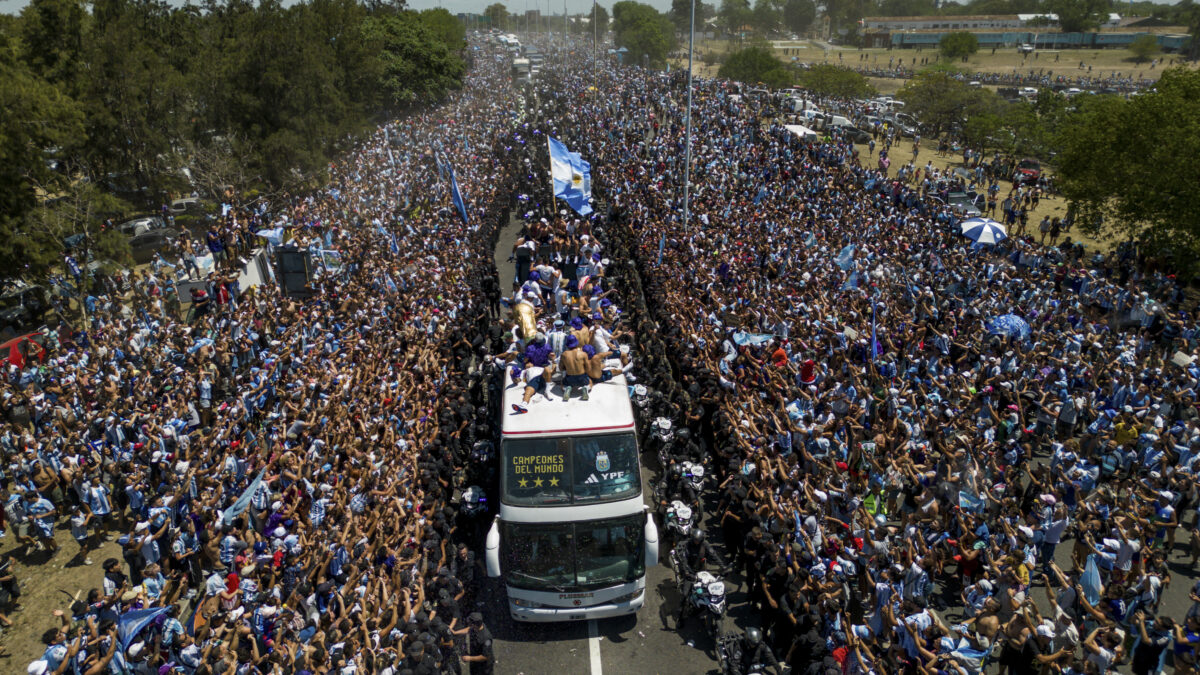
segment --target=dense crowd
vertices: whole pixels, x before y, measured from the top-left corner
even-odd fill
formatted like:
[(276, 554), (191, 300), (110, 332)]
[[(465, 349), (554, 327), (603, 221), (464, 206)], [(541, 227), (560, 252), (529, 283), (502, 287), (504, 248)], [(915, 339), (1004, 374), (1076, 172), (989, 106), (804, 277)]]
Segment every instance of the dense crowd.
[[(1170, 616), (1158, 608), (1171, 583), (1170, 565), (1195, 563), (1196, 460), (1200, 434), (1195, 398), (1195, 308), (1173, 275), (1149, 273), (1132, 245), (1085, 262), (1077, 246), (1044, 246), (1030, 237), (1012, 237), (996, 246), (974, 246), (961, 235), (953, 212), (931, 198), (957, 179), (933, 168), (924, 182), (897, 180), (842, 140), (804, 141), (749, 114), (721, 81), (697, 81), (694, 96), (690, 217), (681, 222), (686, 93), (681, 78), (663, 74), (632, 78), (609, 73), (597, 85), (604, 97), (589, 95), (590, 78), (549, 78), (540, 91), (547, 129), (589, 157), (615, 211), (607, 256), (636, 261), (634, 305), (648, 384), (671, 400), (674, 420), (689, 427), (722, 479), (718, 519), (724, 545), (743, 574), (771, 645), (799, 673), (952, 673), (1005, 672), (1107, 673), (1125, 661), (1135, 673), (1155, 672), (1167, 661), (1181, 673), (1193, 672), (1200, 629), (1196, 611)], [(1178, 528), (1193, 531), (1190, 549), (1175, 546)], [(1000, 198), (1020, 198), (1008, 184)]]
[[(1175, 565), (1197, 562), (1195, 462), (1200, 456), (1194, 309), (1173, 276), (1148, 272), (1133, 246), (1085, 262), (1078, 250), (1014, 236), (994, 247), (971, 246), (938, 196), (964, 180), (929, 166), (917, 181), (895, 175), (837, 136), (808, 142), (756, 117), (719, 81), (696, 81), (689, 218), (681, 217), (686, 93), (678, 77), (604, 65), (598, 73), (548, 73), (525, 91), (530, 117), (516, 102), (502, 56), (480, 56), (464, 91), (450, 101), (385, 127), (333, 169), (329, 187), (261, 209), (229, 211), (226, 222), (283, 227), (299, 246), (339, 250), (342, 271), (318, 278), (307, 301), (282, 296), (275, 286), (213, 285), (211, 307), (189, 324), (169, 314), (149, 275), (134, 279), (131, 299), (103, 293), (89, 299), (87, 331), (55, 333), (46, 364), (11, 369), (3, 386), (6, 526), (27, 549), (55, 549), (54, 524), (68, 521), (84, 565), (97, 541), (117, 537), (124, 555), (100, 562), (104, 574), (45, 634), (46, 649), (30, 673), (374, 673), (491, 672), (491, 638), (475, 605), (481, 571), (454, 507), (474, 448), (495, 440), (484, 404), (493, 388), (479, 369), (500, 354), (534, 406), (546, 365), (561, 364), (568, 376), (603, 378), (605, 350), (659, 395), (721, 480), (713, 533), (738, 571), (775, 655), (802, 673), (1105, 673), (1125, 661), (1135, 673), (1194, 671), (1200, 639), (1200, 610), (1172, 616), (1159, 610)], [(590, 160), (605, 214), (582, 220), (559, 210), (547, 196), (545, 134), (555, 135)], [(513, 252), (512, 298), (544, 305), (544, 327), (522, 332), (503, 320), (492, 252), (511, 211), (526, 221)], [(17, 562), (0, 562), (0, 611), (18, 603)], [(467, 225), (451, 202), (442, 163), (452, 165), (466, 197)], [(574, 347), (553, 319), (579, 320)]]
[[(162, 297), (170, 274), (196, 279), (198, 270), (161, 264), (128, 280), (128, 294), (114, 284), (101, 285), (86, 300), (86, 326), (50, 332), (46, 358), (8, 367), (2, 386), (5, 528), (21, 560), (88, 566), (87, 585), (68, 611), (59, 611), (44, 633), (45, 653), (28, 667), (28, 673), (390, 673), (491, 672), (491, 639), (476, 608), (479, 572), (456, 512), (469, 450), (492, 432), (477, 415), (483, 388), (472, 359), (488, 328), (487, 293), (497, 287), (491, 250), (508, 213), (516, 155), (506, 130), (515, 124), (515, 101), (504, 56), (481, 52), (464, 89), (449, 100), (382, 127), (330, 170), (331, 181), (323, 190), (225, 210), (193, 257), (215, 259), (186, 322)], [(266, 230), (287, 249), (308, 255), (318, 248), (337, 252), (341, 265), (312, 264), (321, 271), (301, 298), (284, 296), (277, 284), (237, 287), (243, 233)], [(0, 622), (8, 624), (24, 588), (22, 563), (9, 557), (0, 575)], [(465, 219), (451, 202), (447, 166), (465, 192)], [(53, 536), (56, 524), (68, 525), (77, 545), (61, 552)], [(115, 538), (121, 557), (93, 560), (91, 550)]]

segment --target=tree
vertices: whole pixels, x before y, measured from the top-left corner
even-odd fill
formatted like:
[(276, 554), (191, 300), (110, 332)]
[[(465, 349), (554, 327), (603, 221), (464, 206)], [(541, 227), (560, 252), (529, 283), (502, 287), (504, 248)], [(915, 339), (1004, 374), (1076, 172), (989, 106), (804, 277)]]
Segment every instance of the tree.
[(979, 45), (978, 40), (973, 33), (962, 31), (957, 31), (944, 34), (939, 41), (939, 49), (942, 56), (951, 59), (964, 58), (977, 53)]
[(1046, 0), (1044, 12), (1057, 14), (1060, 30), (1065, 33), (1084, 32), (1098, 28), (1110, 6), (1108, 0)]
[(438, 41), (436, 36), (414, 12), (405, 11), (387, 15), (371, 17), (367, 20), (367, 30), (372, 40), (381, 46), (382, 72), (382, 85), (392, 108), (399, 108), (419, 101), (440, 99), (450, 90), (461, 85), (461, 79), (465, 72), (465, 64), (446, 44)]
[[(669, 15), (677, 30), (682, 33), (688, 33), (690, 28), (692, 5), (694, 0), (672, 0), (671, 7)], [(699, 19), (699, 12), (697, 11), (697, 19)]]
[(921, 71), (899, 91), (898, 97), (906, 103), (905, 110), (931, 129), (931, 136), (963, 124), (970, 116), (981, 112), (998, 99), (993, 91), (971, 87), (943, 72), (935, 71)]
[(623, 0), (614, 4), (613, 11), (614, 20), (612, 28), (617, 46), (626, 48), (633, 63), (641, 64), (647, 57), (651, 65), (661, 65), (665, 63), (667, 54), (674, 50), (678, 44), (673, 23), (667, 16), (650, 6), (629, 0)]
[(783, 23), (792, 33), (803, 34), (808, 31), (816, 17), (816, 7), (812, 0), (786, 0), (783, 9)]
[(21, 39), (24, 59), (34, 73), (55, 84), (69, 84), (73, 82), (82, 59), (84, 46), (84, 32), (91, 21), (82, 0), (33, 0), (21, 13)]
[[(128, 212), (130, 206), (107, 192), (88, 175), (66, 185), (58, 192), (56, 200), (43, 202), (28, 213), (24, 221), (23, 236), (31, 243), (30, 256), (25, 262), (24, 270), (28, 276), (37, 277), (47, 274), (63, 261), (63, 253), (70, 253), (81, 267), (89, 260), (110, 260), (121, 265), (133, 263), (128, 240), (115, 230), (103, 228), (104, 214)], [(85, 276), (79, 281), (86, 286), (88, 280)]]
[(595, 33), (599, 38), (603, 38), (609, 30), (610, 17), (608, 12), (604, 6), (597, 4), (594, 5), (594, 12), (589, 12), (588, 15), (591, 21), (595, 23)]
[(466, 47), (466, 36), (465, 27), (459, 19), (444, 8), (433, 8), (420, 11), (420, 17), (432, 34), (434, 40), (445, 44), (453, 51), (457, 52)]
[(799, 84), (805, 89), (824, 96), (848, 98), (858, 98), (866, 96), (874, 92), (873, 88), (868, 82), (865, 76), (847, 68), (819, 63), (800, 73)]
[(1133, 54), (1136, 62), (1143, 63), (1161, 52), (1161, 48), (1155, 35), (1146, 34), (1138, 37), (1129, 45), (1129, 49)]
[(730, 35), (741, 34), (744, 27), (752, 22), (753, 12), (748, 0), (722, 0), (720, 9), (718, 13), (719, 22), (725, 32)]
[(766, 47), (752, 46), (730, 54), (718, 72), (720, 77), (751, 84), (762, 83), (774, 88), (791, 85), (792, 77), (782, 62), (775, 58), (771, 50)]
[(1172, 255), (1181, 268), (1193, 267), (1200, 252), (1200, 202), (1192, 197), (1200, 180), (1200, 164), (1193, 159), (1200, 153), (1200, 72), (1175, 67), (1163, 73), (1153, 92), (1125, 100), (1115, 96), (1088, 96), (1071, 101), (1079, 107), (1069, 124), (1064, 124), (1058, 137), (1058, 182), (1082, 229), (1089, 234), (1115, 239), (1139, 240), (1151, 252)]
[(484, 14), (488, 17), (492, 27), (504, 30), (508, 28), (509, 22), (509, 14), (506, 6), (500, 3), (493, 3), (486, 8)]
[(47, 162), (50, 148), (72, 145), (84, 134), (83, 114), (77, 103), (66, 96), (56, 87), (37, 77), (22, 63), (0, 58), (0, 107), (4, 112), (0, 119), (0, 176), (0, 267), (13, 276), (26, 276), (32, 261), (46, 261), (48, 254), (40, 250), (39, 244), (24, 232), (25, 219), (36, 206), (39, 195), (56, 194), (69, 181), (64, 175), (53, 171)]
[(782, 18), (781, 12), (775, 5), (773, 0), (756, 0), (752, 12), (752, 23), (756, 30), (763, 36), (768, 36), (778, 31)]
[[(679, 31), (685, 34), (689, 32), (690, 24), (690, 13), (692, 9), (692, 0), (672, 0), (670, 16)], [(695, 26), (698, 33), (704, 31), (706, 21), (714, 15), (713, 5), (695, 0)]]

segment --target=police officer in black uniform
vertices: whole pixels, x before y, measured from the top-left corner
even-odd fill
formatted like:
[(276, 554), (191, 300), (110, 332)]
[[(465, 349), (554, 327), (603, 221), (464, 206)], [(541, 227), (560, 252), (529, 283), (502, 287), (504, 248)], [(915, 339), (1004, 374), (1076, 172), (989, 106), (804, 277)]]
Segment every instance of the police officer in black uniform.
[(483, 624), (483, 615), (478, 612), (473, 612), (468, 617), (467, 655), (462, 659), (470, 664), (470, 675), (492, 675), (494, 666), (494, 658), (491, 634)]
[(684, 580), (681, 601), (678, 618), (678, 624), (683, 622), (689, 603), (688, 599), (693, 589), (695, 576), (701, 571), (705, 571), (709, 562), (720, 568), (725, 567), (724, 563), (719, 555), (707, 540), (703, 529), (698, 527), (692, 531), (688, 541), (676, 547), (676, 561), (680, 578)]

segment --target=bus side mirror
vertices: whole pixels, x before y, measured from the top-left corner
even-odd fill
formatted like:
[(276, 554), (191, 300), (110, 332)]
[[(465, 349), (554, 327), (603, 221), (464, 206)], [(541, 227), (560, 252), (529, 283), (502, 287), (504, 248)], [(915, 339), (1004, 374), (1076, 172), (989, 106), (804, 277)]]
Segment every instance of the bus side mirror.
[(501, 576), (499, 547), (500, 545), (500, 534), (498, 526), (499, 519), (497, 516), (488, 532), (485, 542), (485, 558), (487, 573), (489, 577), (496, 578)]
[(647, 570), (657, 565), (658, 561), (659, 537), (656, 525), (652, 514), (647, 507), (646, 513), (645, 538), (645, 566)]

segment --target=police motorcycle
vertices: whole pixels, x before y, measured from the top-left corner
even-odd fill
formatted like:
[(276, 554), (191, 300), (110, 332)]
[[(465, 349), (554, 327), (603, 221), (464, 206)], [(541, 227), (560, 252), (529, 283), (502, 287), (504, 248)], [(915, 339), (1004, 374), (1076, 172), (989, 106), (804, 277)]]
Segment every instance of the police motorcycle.
[(660, 468), (665, 469), (669, 464), (669, 451), (675, 436), (675, 432), (671, 420), (665, 417), (658, 417), (653, 421), (647, 442), (648, 450), (655, 451), (660, 463)]
[[(670, 563), (675, 573), (676, 581), (681, 597), (681, 605), (678, 621), (680, 625), (690, 614), (701, 613), (705, 626), (706, 632), (715, 645), (719, 638), (727, 609), (725, 584), (721, 576), (705, 570), (692, 572), (683, 558), (685, 554), (683, 550), (686, 544), (682, 543), (673, 549), (670, 554)], [(692, 534), (692, 540), (703, 541), (703, 530), (695, 529)]]
[(682, 501), (675, 499), (668, 504), (664, 518), (665, 523), (666, 539), (664, 543), (672, 547), (677, 542), (686, 540), (692, 530), (697, 524), (697, 516), (693, 509)]
[[(762, 641), (761, 631), (756, 628), (748, 628), (744, 637), (733, 633), (723, 635), (718, 639), (716, 650), (721, 675), (767, 675), (772, 669), (771, 665), (757, 661), (756, 656)], [(776, 662), (774, 669), (778, 675), (789, 675), (792, 669), (787, 665)]]

